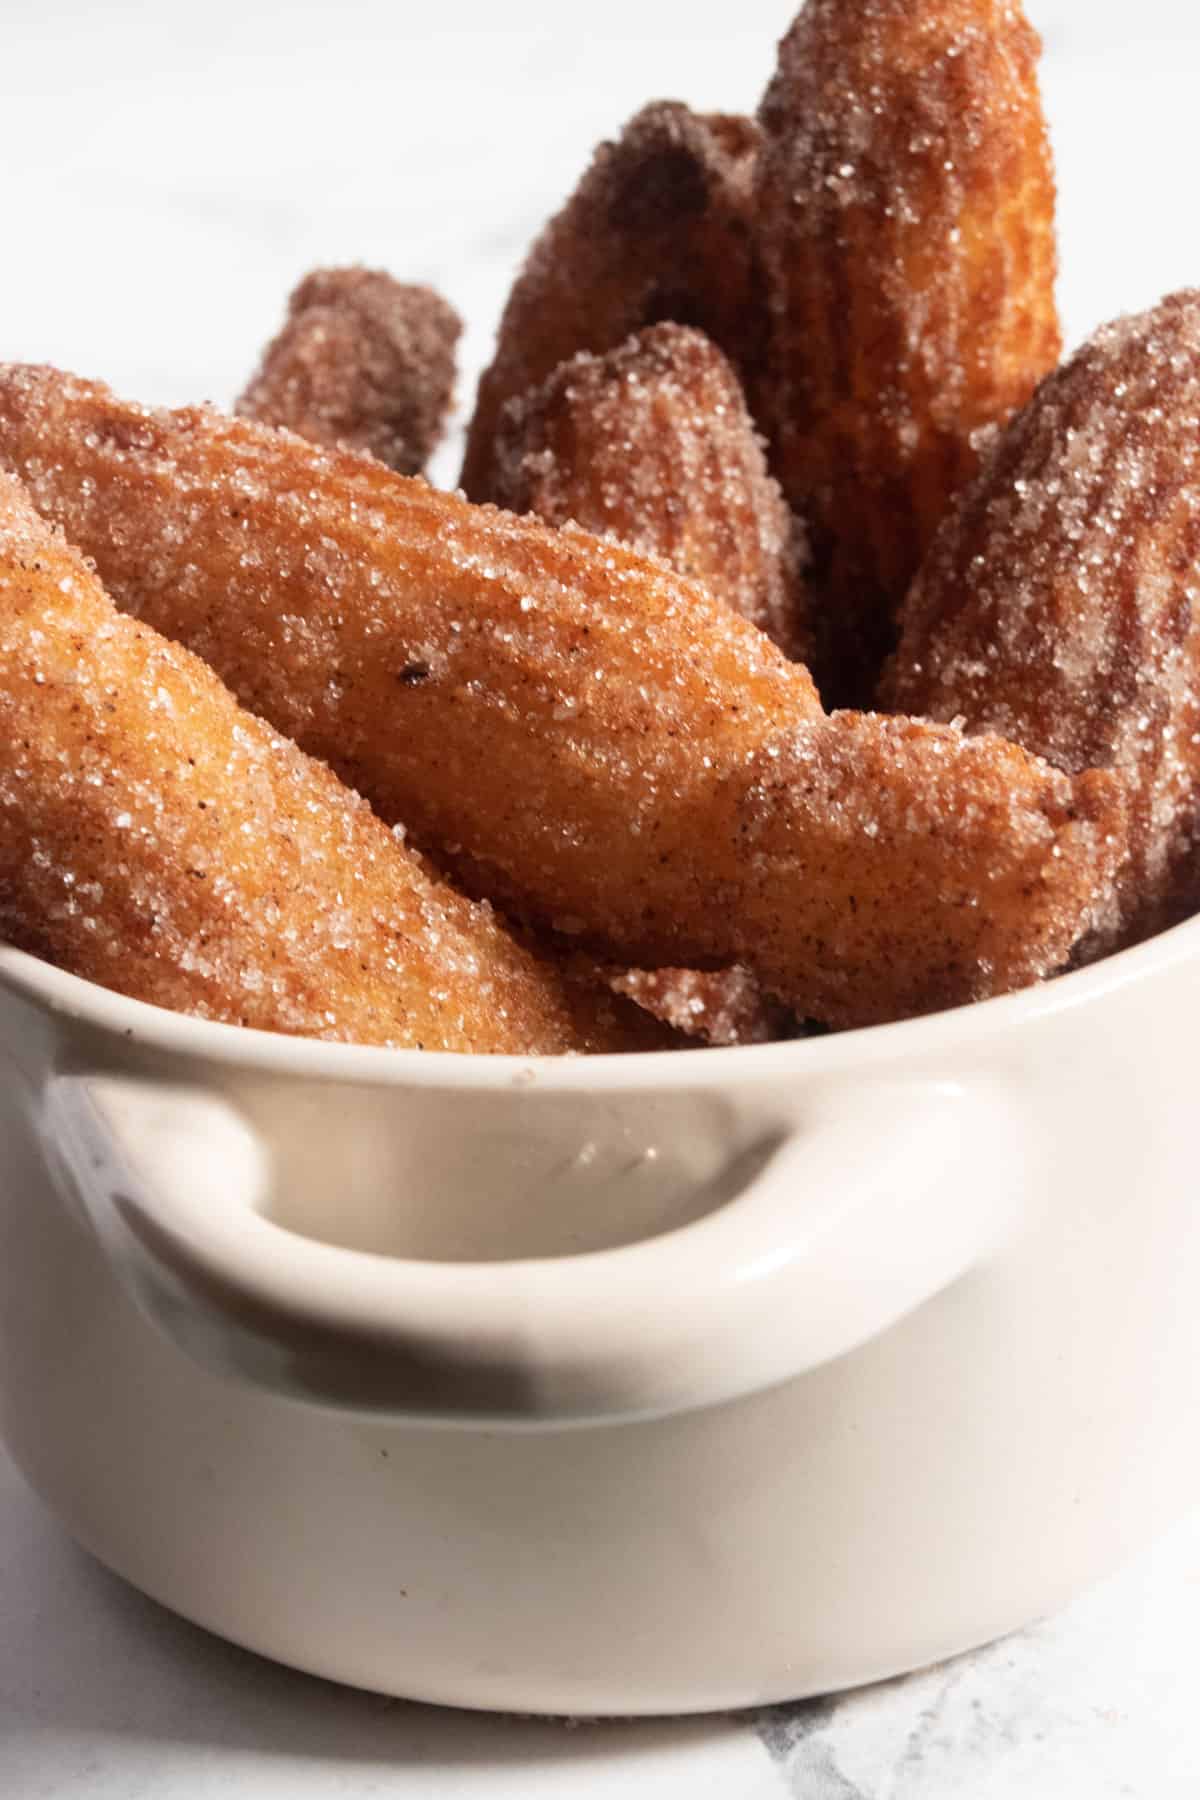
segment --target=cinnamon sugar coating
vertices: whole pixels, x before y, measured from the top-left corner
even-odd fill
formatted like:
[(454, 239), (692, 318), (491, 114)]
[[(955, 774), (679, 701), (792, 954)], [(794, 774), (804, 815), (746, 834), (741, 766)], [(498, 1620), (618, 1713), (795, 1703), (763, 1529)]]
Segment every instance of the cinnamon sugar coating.
[(315, 270), (291, 294), (285, 324), (264, 353), (259, 368), (237, 404), (237, 412), (266, 424), (286, 427), (315, 442), (359, 450), (406, 474), (420, 473), (440, 438), (452, 401), (456, 371), (455, 349), (463, 327), (457, 313), (432, 288), (401, 284), (384, 272), (351, 267)]
[(894, 615), (951, 498), (978, 468), (973, 436), (1021, 406), (1061, 353), (1055, 294), (1055, 179), (1036, 77), (1039, 41), (1014, 0), (808, 0), (780, 47), (779, 66), (763, 103), (757, 203), (771, 312), (771, 373), (764, 416), (784, 492), (810, 523), (823, 599), (816, 676), (829, 703), (860, 703), (869, 696), (884, 656), (895, 643)]
[(631, 1010), (535, 961), (508, 936), (487, 907), (470, 903), (436, 880), (354, 794), (236, 702), (199, 660), (113, 608), (86, 562), (37, 516), (15, 480), (0, 473), (0, 938), (127, 996), (210, 1019), (331, 1040), (434, 1049), (530, 1053), (643, 1046), (651, 1041)]
[[(541, 386), (504, 406), (497, 440), (495, 494), (497, 503), (516, 513), (534, 513), (552, 526), (574, 522), (597, 535), (611, 537), (664, 560), (767, 632), (788, 654), (802, 660), (808, 649), (803, 571), (808, 547), (767, 467), (737, 376), (717, 346), (693, 328), (666, 323), (646, 328), (601, 358), (584, 351), (560, 366)], [(720, 1044), (757, 1043), (787, 1034), (795, 1025), (785, 1010), (765, 998), (747, 969), (720, 971), (668, 970), (625, 972), (612, 985), (675, 1028)]]
[(0, 371), (0, 459), (27, 477), (36, 504), (91, 555), (120, 603), (211, 661), (245, 704), (334, 766), (376, 806), (532, 922), (629, 966), (746, 964), (797, 1013), (842, 1026), (898, 1017), (1012, 989), (1060, 967), (1097, 918), (1123, 851), (1119, 785), (1103, 774), (1073, 780), (1000, 740), (885, 717), (824, 716), (806, 671), (701, 588), (619, 545), (473, 505), (367, 462), (201, 408), (161, 414), (117, 402), (106, 389), (44, 369)]
[(1200, 292), (1182, 292), (1146, 313), (1107, 325), (1052, 377), (995, 442), (980, 477), (947, 519), (905, 606), (901, 644), (884, 686), (887, 704), (940, 719), (963, 718), (971, 729), (1000, 731), (1070, 772), (1096, 767), (1116, 770), (1130, 789), (1132, 855), (1121, 886), (1121, 924), (1135, 935), (1155, 925), (1179, 882), (1200, 871)]
[(496, 503), (516, 513), (535, 513), (552, 526), (574, 522), (597, 535), (612, 537), (664, 560), (763, 629), (787, 653), (803, 661), (808, 647), (805, 540), (769, 470), (735, 371), (720, 350), (697, 330), (666, 323), (647, 328), (601, 358), (584, 351), (563, 364), (537, 389), (505, 405), (498, 430), (493, 489)]
[(753, 175), (759, 140), (753, 121), (730, 115), (697, 115), (678, 102), (658, 101), (638, 112), (616, 141), (601, 144), (574, 194), (538, 237), (511, 292), (501, 323), (494, 358), (481, 380), (461, 480), (473, 500), (495, 499), (494, 444), (502, 406), (545, 380), (558, 365), (583, 349), (602, 354), (648, 324), (669, 321), (701, 327), (731, 358), (748, 384), (757, 378), (765, 345), (766, 324), (753, 221)]
[(744, 968), (708, 971), (677, 969), (623, 971), (610, 978), (613, 990), (629, 997), (656, 1018), (689, 1037), (700, 1037), (713, 1046), (734, 1046), (771, 1042), (797, 1035), (795, 1017), (789, 1010), (767, 998), (751, 972)]

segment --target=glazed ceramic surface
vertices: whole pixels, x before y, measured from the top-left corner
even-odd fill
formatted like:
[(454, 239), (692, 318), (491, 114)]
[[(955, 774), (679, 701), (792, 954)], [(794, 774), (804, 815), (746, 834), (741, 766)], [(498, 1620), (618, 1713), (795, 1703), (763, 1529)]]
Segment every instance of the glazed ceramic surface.
[(323, 1047), (177, 1018), (101, 992), (12, 952), (0, 952), (0, 1042), (24, 1175), (4, 1190), (0, 1276), (0, 1428), (24, 1471), (85, 1545), (149, 1593), (224, 1635), (297, 1666), (393, 1693), (484, 1708), (597, 1714), (720, 1709), (841, 1687), (919, 1665), (993, 1636), (1053, 1607), (1198, 1497), (1199, 1244), (1191, 1150), (1191, 1023), (1200, 1000), (1200, 925), (1037, 991), (926, 1021), (763, 1049), (526, 1063)]

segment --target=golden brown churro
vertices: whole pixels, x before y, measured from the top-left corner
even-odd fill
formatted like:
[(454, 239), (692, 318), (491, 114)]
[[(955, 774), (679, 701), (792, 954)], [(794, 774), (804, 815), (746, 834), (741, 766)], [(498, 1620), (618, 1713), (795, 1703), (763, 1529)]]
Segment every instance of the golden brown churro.
[(264, 353), (259, 368), (237, 404), (237, 412), (267, 424), (289, 428), (318, 443), (362, 450), (406, 475), (420, 472), (439, 440), (454, 393), (455, 348), (463, 327), (455, 311), (430, 287), (402, 285), (384, 272), (353, 267), (313, 270), (291, 294), (285, 324)]
[(602, 144), (575, 192), (535, 242), (505, 308), (493, 361), (481, 380), (462, 473), (463, 488), (475, 500), (493, 499), (494, 441), (503, 403), (530, 390), (577, 351), (607, 352), (639, 328), (665, 320), (702, 327), (731, 358), (746, 382), (754, 380), (765, 343), (765, 316), (753, 225), (753, 174), (759, 139), (754, 122), (731, 115), (696, 116), (682, 103), (657, 101), (634, 116), (616, 141)]
[[(711, 589), (764, 627), (772, 620), (780, 633), (791, 628), (800, 576), (800, 535), (766, 467), (735, 376), (720, 352), (696, 331), (661, 325), (642, 335), (660, 340), (643, 351), (635, 339), (623, 351), (641, 393), (654, 390), (662, 420), (636, 406), (610, 405), (614, 382), (624, 392), (622, 350), (612, 379), (595, 382), (586, 397), (574, 383), (564, 396), (559, 371), (540, 390), (507, 406), (498, 498), (514, 511), (535, 512), (552, 524), (576, 521), (650, 551), (660, 550), (676, 568), (690, 560), (697, 579), (709, 572)], [(269, 354), (242, 415), (289, 426), (312, 442), (355, 446), (364, 437), (354, 412), (359, 321), (346, 308), (332, 358), (326, 344), (327, 328), (301, 306), (298, 331), (288, 328)], [(747, 970), (624, 971), (609, 978), (610, 987), (677, 1030), (715, 1044), (761, 1043), (795, 1029), (787, 1010), (764, 998)], [(312, 406), (308, 364), (314, 356), (327, 397), (323, 408)], [(690, 364), (696, 369), (687, 394), (669, 384), (672, 373), (686, 377)], [(556, 402), (581, 415), (574, 432)], [(672, 426), (671, 455), (664, 468), (664, 431)], [(296, 356), (306, 381), (297, 403)], [(585, 353), (570, 363), (606, 368)], [(639, 423), (643, 429), (640, 456), (632, 453)], [(718, 444), (723, 452), (721, 467), (711, 467)], [(702, 419), (696, 408), (709, 407), (712, 419)], [(365, 396), (368, 411), (374, 384), (367, 384)]]
[(559, 367), (542, 386), (506, 405), (499, 426), (493, 499), (511, 512), (535, 513), (550, 525), (569, 523), (662, 558), (767, 632), (788, 654), (804, 661), (809, 643), (803, 573), (808, 548), (767, 465), (735, 372), (721, 351), (701, 332), (668, 323), (650, 327), (600, 358), (584, 351)]
[(779, 66), (763, 103), (758, 212), (772, 314), (771, 374), (762, 424), (773, 438), (784, 491), (809, 522), (825, 594), (817, 678), (830, 703), (862, 703), (895, 636), (893, 618), (948, 503), (977, 467), (973, 434), (1021, 406), (1059, 355), (1053, 170), (1037, 81), (1038, 38), (1013, 0), (810, 0), (781, 44)]
[(1069, 772), (1098, 767), (1118, 770), (1130, 790), (1132, 855), (1122, 883), (1121, 920), (1135, 934), (1155, 926), (1182, 879), (1196, 885), (1200, 808), (1200, 317), (1200, 292), (1172, 295), (1152, 311), (1108, 325), (1052, 377), (996, 441), (980, 477), (947, 519), (904, 609), (902, 641), (884, 687), (887, 704), (940, 719), (963, 718), (970, 729), (1000, 731)]
[(892, 1018), (1013, 989), (1059, 967), (1095, 921), (1123, 852), (1118, 784), (1103, 774), (1071, 780), (1003, 741), (906, 721), (822, 714), (807, 673), (701, 588), (620, 546), (475, 506), (369, 463), (200, 408), (162, 414), (119, 403), (104, 389), (45, 369), (0, 372), (0, 459), (28, 478), (36, 504), (90, 554), (120, 603), (204, 655), (249, 706), (334, 766), (390, 820), (398, 820), (530, 919), (630, 965), (749, 963), (767, 987), (803, 1015), (843, 1025)]
[(507, 935), (486, 906), (469, 903), (434, 878), (357, 797), (234, 700), (199, 659), (115, 610), (83, 559), (36, 514), (15, 480), (0, 473), (0, 938), (119, 993), (210, 1019), (323, 1039), (434, 1049), (531, 1053), (647, 1046), (655, 1040), (631, 1008), (541, 966)]
[[(601, 358), (584, 351), (563, 364), (541, 386), (504, 406), (497, 440), (495, 500), (514, 513), (534, 513), (550, 525), (576, 524), (664, 560), (767, 632), (788, 654), (803, 660), (808, 648), (803, 569), (808, 553), (802, 534), (768, 469), (735, 372), (711, 340), (692, 328), (666, 323), (646, 328)], [(763, 998), (748, 971), (637, 970), (617, 976), (613, 986), (677, 1028), (722, 1044), (768, 1041), (795, 1028), (785, 1010)]]

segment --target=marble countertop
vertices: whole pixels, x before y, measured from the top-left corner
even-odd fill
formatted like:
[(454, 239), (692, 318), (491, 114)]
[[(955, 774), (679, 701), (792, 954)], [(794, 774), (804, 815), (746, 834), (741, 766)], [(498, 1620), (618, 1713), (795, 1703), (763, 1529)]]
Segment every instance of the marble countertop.
[[(469, 397), (509, 280), (531, 235), (572, 183), (594, 144), (651, 95), (679, 95), (702, 107), (752, 107), (792, 0), (740, 0), (737, 6), (617, 0), (586, 16), (536, 0), (415, 7), (384, 0), (293, 0), (287, 9), (223, 0), (192, 8), (173, 0), (44, 0), (0, 7), (0, 210), (10, 241), (0, 307), (0, 356), (61, 362), (147, 400), (228, 399), (240, 386), (298, 274), (313, 263), (363, 260), (439, 286), (468, 318), (461, 393)], [(353, 1694), (264, 1664), (174, 1619), (97, 1568), (63, 1538), (0, 1453), (0, 1792), (17, 1800), (201, 1800), (234, 1792), (251, 1800), (363, 1800), (375, 1795), (535, 1800), (536, 1796), (837, 1800), (1184, 1800), (1200, 1793), (1200, 1725), (1190, 1672), (1200, 1611), (1200, 1517), (1193, 1518), (1061, 1617), (957, 1663), (855, 1695), (734, 1719), (579, 1727), (471, 1717)], [(1200, 9), (1170, 0), (1028, 0), (1048, 43), (1045, 76), (1062, 188), (1063, 308), (1072, 340), (1107, 315), (1200, 277), (1200, 234), (1193, 213)]]

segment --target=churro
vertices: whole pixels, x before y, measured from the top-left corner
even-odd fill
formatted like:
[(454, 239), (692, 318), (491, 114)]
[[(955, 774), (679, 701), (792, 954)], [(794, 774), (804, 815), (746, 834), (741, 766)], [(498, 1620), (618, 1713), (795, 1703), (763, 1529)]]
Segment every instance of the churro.
[(313, 270), (292, 293), (284, 326), (265, 351), (255, 375), (238, 402), (237, 412), (267, 424), (287, 427), (316, 442), (359, 450), (406, 474), (420, 473), (440, 438), (454, 393), (456, 345), (463, 327), (457, 314), (432, 288), (400, 284), (385, 272), (352, 267)]
[(480, 383), (461, 480), (471, 499), (493, 499), (495, 436), (503, 404), (544, 381), (558, 365), (582, 349), (603, 353), (646, 325), (666, 320), (702, 327), (730, 357), (748, 385), (757, 377), (767, 333), (753, 218), (753, 175), (760, 137), (753, 121), (730, 115), (697, 115), (678, 102), (658, 101), (638, 112), (615, 142), (602, 143), (573, 195), (538, 237), (512, 291), (500, 325), (494, 358)]
[(1048, 381), (994, 443), (980, 477), (948, 517), (905, 607), (902, 640), (883, 690), (887, 705), (939, 719), (963, 718), (971, 730), (999, 731), (1069, 772), (1098, 767), (1117, 771), (1130, 791), (1131, 856), (1120, 885), (1120, 929), (1135, 936), (1155, 927), (1182, 881), (1196, 885), (1200, 823), (1200, 596), (1195, 571), (1200, 552), (1200, 292), (1183, 292), (1146, 313), (1107, 325)]
[(702, 588), (617, 544), (515, 518), (283, 433), (200, 409), (161, 413), (117, 402), (105, 389), (44, 368), (0, 371), (0, 460), (28, 479), (35, 504), (90, 555), (119, 603), (209, 660), (245, 704), (339, 770), (377, 809), (525, 919), (629, 966), (749, 964), (769, 990), (802, 1015), (840, 1026), (898, 1017), (1014, 989), (1062, 966), (1105, 902), (1124, 850), (1119, 785), (1103, 773), (1072, 780), (1004, 741), (906, 721), (823, 713), (807, 672)]
[(778, 68), (762, 105), (757, 214), (771, 309), (771, 366), (763, 413), (784, 491), (810, 524), (822, 592), (816, 677), (830, 704), (861, 704), (871, 693), (883, 658), (895, 642), (894, 617), (948, 503), (977, 467), (974, 434), (1020, 407), (1058, 357), (1054, 177), (1037, 80), (1039, 41), (1013, 0), (809, 0), (781, 44)]
[(581, 351), (532, 392), (508, 403), (500, 416), (493, 499), (511, 512), (534, 513), (553, 526), (570, 522), (662, 558), (764, 630), (789, 654), (803, 661), (808, 651), (805, 538), (769, 471), (737, 377), (724, 354), (700, 332), (668, 323), (650, 327), (601, 357)]
[(245, 711), (197, 658), (114, 608), (83, 558), (37, 515), (16, 481), (0, 473), (0, 938), (127, 996), (215, 1020), (279, 1032), (400, 1047), (521, 1054), (646, 1047), (657, 1039), (632, 1007), (542, 965), (511, 939), (488, 908), (453, 893), (327, 770)]
[[(495, 500), (513, 513), (535, 513), (550, 525), (576, 524), (664, 560), (767, 632), (788, 654), (802, 659), (809, 649), (803, 570), (808, 554), (803, 536), (767, 466), (736, 375), (723, 353), (696, 329), (666, 323), (648, 327), (602, 357), (581, 351), (530, 393), (507, 403), (501, 414), (496, 450)], [(677, 1028), (721, 1044), (768, 1041), (795, 1028), (789, 1014), (763, 996), (748, 970), (675, 970), (633, 971), (614, 978), (613, 986)]]

